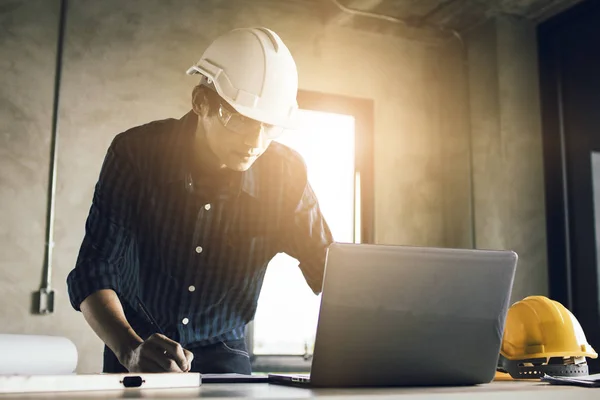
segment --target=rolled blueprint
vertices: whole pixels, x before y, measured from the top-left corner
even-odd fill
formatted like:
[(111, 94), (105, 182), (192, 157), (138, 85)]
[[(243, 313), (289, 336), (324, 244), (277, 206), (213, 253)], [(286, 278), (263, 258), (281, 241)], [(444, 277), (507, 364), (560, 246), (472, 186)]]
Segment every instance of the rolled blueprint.
[(0, 334), (0, 375), (49, 375), (70, 374), (74, 372), (77, 365), (78, 357), (77, 350), (73, 342), (65, 337), (34, 335)]

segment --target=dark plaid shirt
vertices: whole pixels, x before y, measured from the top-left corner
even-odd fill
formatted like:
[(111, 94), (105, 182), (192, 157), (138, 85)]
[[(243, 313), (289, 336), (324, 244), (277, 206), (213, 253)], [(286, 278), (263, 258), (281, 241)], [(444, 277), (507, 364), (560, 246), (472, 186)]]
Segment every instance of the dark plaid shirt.
[(121, 299), (128, 321), (143, 339), (156, 331), (141, 311), (136, 300), (137, 295), (168, 336), (187, 347), (243, 338), (245, 325), (253, 318), (267, 265), (275, 254), (284, 252), (299, 260), (301, 270), (308, 284), (316, 294), (321, 290), (326, 249), (332, 241), (331, 233), (321, 213), (315, 196), (307, 180), (306, 167), (301, 157), (293, 150), (274, 141), (247, 172), (223, 171), (216, 177), (196, 176), (194, 166), (193, 139), (198, 117), (192, 111), (179, 120), (168, 119), (133, 128), (116, 136), (106, 154), (87, 221), (85, 235), (76, 264), (67, 279), (71, 304), (77, 310), (87, 296), (100, 289), (113, 289)]

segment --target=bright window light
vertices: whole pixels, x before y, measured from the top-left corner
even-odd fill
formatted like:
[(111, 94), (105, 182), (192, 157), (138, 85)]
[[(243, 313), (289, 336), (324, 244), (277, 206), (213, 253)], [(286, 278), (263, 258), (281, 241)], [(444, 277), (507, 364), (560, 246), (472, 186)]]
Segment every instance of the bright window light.
[[(298, 151), (303, 157), (307, 165), (308, 179), (316, 194), (323, 214), (332, 232), (335, 242), (353, 242), (357, 237), (355, 231), (356, 206), (355, 201), (355, 183), (357, 178), (355, 172), (355, 122), (352, 116), (305, 110), (300, 110), (302, 129), (284, 134), (278, 141)], [(315, 296), (306, 283), (298, 265), (298, 261), (285, 254), (277, 254), (268, 266), (254, 322), (253, 353), (257, 355), (297, 355), (312, 354), (320, 302), (320, 296)]]

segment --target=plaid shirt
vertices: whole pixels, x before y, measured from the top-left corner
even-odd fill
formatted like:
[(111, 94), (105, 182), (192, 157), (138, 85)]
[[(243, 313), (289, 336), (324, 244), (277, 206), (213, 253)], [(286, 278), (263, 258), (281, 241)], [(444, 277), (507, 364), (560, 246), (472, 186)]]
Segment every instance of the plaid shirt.
[(278, 252), (284, 252), (297, 259), (307, 283), (316, 294), (321, 290), (326, 249), (333, 239), (308, 181), (305, 164), (298, 153), (274, 141), (264, 154), (246, 172), (224, 171), (212, 178), (194, 175), (193, 139), (198, 118), (192, 111), (179, 120), (168, 119), (133, 128), (116, 136), (107, 152), (95, 190), (84, 237), (75, 267), (67, 278), (70, 301), (76, 311), (87, 296), (101, 289), (112, 289), (118, 294), (129, 322), (143, 339), (156, 331), (145, 317), (136, 300), (137, 295), (168, 336), (187, 347), (243, 338), (246, 324), (253, 319), (267, 264)]

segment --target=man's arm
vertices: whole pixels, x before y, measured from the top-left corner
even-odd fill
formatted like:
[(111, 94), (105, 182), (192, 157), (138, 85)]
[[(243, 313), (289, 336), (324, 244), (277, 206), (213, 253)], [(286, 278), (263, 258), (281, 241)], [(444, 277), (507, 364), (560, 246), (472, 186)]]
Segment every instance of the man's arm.
[(298, 168), (295, 172), (293, 182), (301, 184), (295, 190), (289, 190), (287, 201), (293, 205), (293, 212), (288, 224), (285, 224), (281, 245), (284, 252), (298, 260), (300, 268), (308, 284), (316, 295), (322, 291), (322, 285), (326, 252), (328, 247), (333, 241), (331, 231), (322, 214), (315, 194), (306, 177), (306, 167), (302, 163), (302, 169)]
[(120, 301), (116, 293), (111, 289), (102, 289), (88, 296), (81, 304), (80, 308), (86, 320), (90, 326), (99, 337), (115, 354), (120, 361), (124, 359), (126, 355), (143, 342), (143, 341), (131, 327), (126, 318)]
[(151, 372), (168, 371), (179, 372), (189, 370), (191, 354), (182, 349), (180, 345), (162, 335), (153, 335), (145, 341), (136, 334), (126, 319), (121, 302), (117, 294), (124, 283), (121, 279), (122, 274), (124, 255), (133, 242), (132, 231), (136, 219), (137, 205), (140, 184), (138, 174), (131, 161), (126, 147), (118, 135), (107, 152), (95, 190), (91, 208), (86, 224), (86, 232), (75, 267), (70, 273), (67, 280), (71, 304), (77, 310), (81, 310), (86, 320), (94, 331), (115, 354), (121, 363), (130, 371), (147, 371)]
[(119, 361), (123, 365), (131, 372), (141, 371), (146, 372), (185, 372), (189, 371), (193, 357), (192, 353), (182, 348), (180, 344), (160, 334), (153, 335), (145, 341), (137, 335), (126, 319), (121, 303), (116, 293), (108, 288), (96, 292), (87, 297), (81, 304), (81, 310), (87, 322), (104, 343), (114, 352)]
[(67, 280), (70, 300), (74, 309), (80, 310), (80, 305), (88, 296), (102, 289), (110, 289), (117, 293), (126, 282), (121, 281), (122, 269), (129, 267), (123, 263), (124, 255), (132, 244), (133, 239), (132, 232), (137, 210), (136, 204), (140, 186), (137, 172), (131, 162), (120, 134), (113, 141), (106, 154), (94, 193), (91, 206), (85, 227), (85, 233), (74, 269), (69, 274)]

